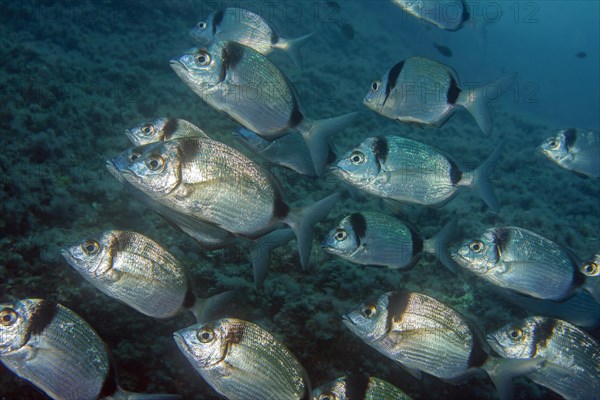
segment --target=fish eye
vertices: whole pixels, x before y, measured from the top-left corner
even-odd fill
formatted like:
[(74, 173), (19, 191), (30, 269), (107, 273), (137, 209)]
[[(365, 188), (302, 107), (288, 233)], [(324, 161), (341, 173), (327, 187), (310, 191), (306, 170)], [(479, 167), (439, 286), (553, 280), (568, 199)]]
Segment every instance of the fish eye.
[(197, 24), (197, 27), (202, 30), (206, 28), (207, 26), (208, 25), (204, 22), (202, 21)]
[(151, 156), (145, 163), (146, 167), (152, 171), (157, 171), (164, 167), (164, 160), (162, 157), (158, 156)]
[(148, 135), (152, 134), (155, 130), (154, 126), (151, 124), (146, 124), (141, 128), (141, 132), (146, 135)]
[(200, 342), (204, 343), (208, 343), (213, 341), (215, 336), (215, 334), (213, 330), (209, 327), (204, 327), (206, 328), (202, 328), (197, 334), (197, 337)]
[(341, 229), (337, 229), (335, 235), (334, 233), (334, 238), (338, 241), (342, 241), (347, 237), (347, 233), (345, 230)]
[(373, 92), (379, 91), (378, 90), (380, 86), (380, 81), (378, 80), (374, 80), (376, 81), (373, 81), (371, 88)]
[(88, 240), (83, 245), (82, 243), (81, 248), (86, 255), (91, 256), (97, 254), (100, 249), (100, 246), (98, 242), (94, 240)]
[(365, 157), (363, 153), (359, 151), (354, 151), (350, 156), (350, 161), (355, 165), (363, 164), (365, 161)]
[(337, 400), (337, 396), (334, 394), (330, 392), (326, 392), (319, 395), (318, 400)]
[(17, 313), (11, 308), (6, 308), (1, 311), (0, 312), (0, 325), (5, 326), (11, 326), (17, 321), (18, 317)]
[(140, 156), (140, 154), (138, 153), (131, 153), (129, 157), (129, 161), (132, 163), (134, 163)]
[(551, 139), (548, 143), (548, 146), (552, 149), (554, 150), (558, 148), (560, 143), (559, 142), (559, 141), (555, 139)]
[(211, 59), (210, 55), (205, 51), (201, 51), (196, 55), (195, 60), (199, 65), (204, 66), (208, 65), (210, 63)]
[(517, 328), (513, 329), (508, 333), (511, 340), (515, 341), (519, 341), (521, 340), (523, 336), (523, 331), (520, 329)]
[(582, 267), (580, 271), (586, 275), (590, 276), (594, 276), (599, 274), (600, 273), (598, 264), (594, 262), (586, 262)]
[(470, 250), (471, 251), (475, 253), (480, 253), (484, 250), (485, 246), (482, 241), (476, 240), (478, 241), (474, 241), (468, 245)]
[(361, 311), (362, 315), (366, 318), (371, 318), (375, 316), (377, 310), (375, 306), (373, 305), (366, 305)]

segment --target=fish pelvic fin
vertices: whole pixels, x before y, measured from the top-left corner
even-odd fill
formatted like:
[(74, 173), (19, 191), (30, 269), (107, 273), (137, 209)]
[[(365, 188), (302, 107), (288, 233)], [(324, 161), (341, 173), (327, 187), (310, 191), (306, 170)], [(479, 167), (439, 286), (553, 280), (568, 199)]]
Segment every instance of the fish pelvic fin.
[(313, 163), (316, 175), (320, 177), (322, 174), (328, 158), (329, 152), (328, 138), (334, 134), (342, 130), (352, 123), (358, 113), (354, 112), (327, 119), (314, 121), (305, 129), (301, 130), (302, 135), (306, 141)]
[(492, 211), (497, 212), (499, 211), (500, 207), (499, 203), (493, 191), (491, 183), (491, 179), (498, 168), (497, 162), (500, 157), (505, 146), (505, 142), (501, 142), (487, 159), (478, 167), (468, 175), (471, 175), (471, 181), (467, 181), (462, 183), (470, 187), (479, 194), (479, 195)]
[(277, 229), (257, 239), (253, 244), (249, 257), (252, 263), (255, 289), (259, 291), (262, 287), (267, 274), (269, 265), (271, 252), (273, 249), (283, 245), (290, 241), (294, 236), (293, 230), (289, 229)]
[(424, 241), (424, 251), (431, 254), (434, 254), (439, 261), (452, 272), (456, 274), (456, 267), (448, 251), (448, 245), (455, 235), (458, 221), (458, 217), (455, 217), (449, 222), (433, 237)]
[(483, 134), (487, 137), (492, 134), (493, 124), (492, 112), (489, 106), (490, 102), (498, 100), (507, 89), (512, 86), (516, 79), (517, 73), (512, 73), (504, 76), (493, 82), (486, 85), (467, 90), (463, 90), (456, 103), (464, 108), (472, 115)]
[(301, 47), (307, 43), (307, 41), (315, 34), (314, 32), (297, 38), (289, 39), (285, 39), (280, 37), (278, 41), (272, 45), (272, 47), (280, 49), (286, 52), (290, 59), (295, 64), (297, 68), (302, 69), (302, 60), (301, 55), (299, 51)]
[(308, 207), (291, 212), (284, 222), (292, 228), (296, 236), (302, 269), (306, 269), (310, 260), (310, 254), (312, 246), (313, 236), (312, 229), (313, 225), (325, 218), (331, 210), (340, 197), (340, 193), (334, 193)]
[(517, 377), (529, 374), (543, 368), (546, 363), (546, 358), (520, 359), (507, 359), (490, 357), (482, 367), (490, 377), (494, 384), (501, 400), (509, 400), (514, 398), (514, 387), (512, 380)]
[(197, 298), (194, 304), (189, 309), (194, 316), (197, 322), (204, 322), (229, 316), (226, 310), (230, 308), (229, 306), (233, 304), (236, 296), (235, 291), (226, 291), (207, 298)]

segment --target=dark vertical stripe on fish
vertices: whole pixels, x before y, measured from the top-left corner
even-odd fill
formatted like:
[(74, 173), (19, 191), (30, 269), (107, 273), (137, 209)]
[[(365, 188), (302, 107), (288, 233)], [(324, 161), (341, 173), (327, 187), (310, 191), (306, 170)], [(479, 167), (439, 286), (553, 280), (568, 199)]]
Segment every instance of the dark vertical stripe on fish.
[(112, 397), (118, 391), (119, 387), (117, 383), (117, 378), (115, 369), (112, 360), (109, 363), (109, 369), (98, 397), (100, 399), (107, 397)]
[(230, 41), (223, 48), (221, 53), (222, 63), (221, 69), (219, 77), (219, 82), (223, 81), (227, 75), (227, 71), (236, 67), (236, 66), (242, 58), (244, 53), (244, 46), (237, 43)]
[(565, 141), (565, 145), (568, 151), (569, 150), (575, 145), (575, 144), (577, 136), (577, 132), (576, 129), (571, 128), (564, 131)]
[(290, 208), (283, 200), (280, 193), (276, 190), (275, 192), (274, 199), (273, 213), (274, 217), (278, 219), (282, 219), (286, 217), (288, 214), (290, 210)]
[(346, 385), (346, 395), (345, 399), (350, 400), (362, 400), (366, 398), (367, 391), (369, 387), (370, 382), (369, 377), (363, 374), (351, 374), (346, 377), (345, 381)]
[(447, 159), (450, 164), (450, 179), (453, 186), (457, 186), (460, 181), (461, 181), (462, 177), (462, 172), (453, 160)]
[(190, 163), (196, 161), (198, 154), (200, 150), (200, 144), (196, 138), (188, 138), (181, 141), (180, 144), (180, 164), (185, 164)]
[(408, 303), (412, 294), (410, 292), (403, 290), (399, 290), (391, 293), (388, 298), (387, 314), (386, 327), (386, 332), (389, 332), (391, 328), (394, 321), (400, 320), (408, 306)]
[(366, 236), (367, 225), (366, 221), (364, 217), (361, 213), (353, 213), (350, 217), (350, 223), (353, 230), (358, 238), (362, 239)]
[(374, 138), (372, 150), (375, 156), (375, 160), (378, 166), (379, 172), (382, 168), (382, 165), (386, 160), (389, 153), (389, 148), (387, 140), (384, 136), (379, 136)]
[(213, 16), (212, 25), (212, 35), (214, 36), (216, 33), (218, 25), (222, 22), (224, 16), (224, 12), (223, 10), (219, 10), (221, 11), (217, 11)]
[(168, 118), (164, 126), (163, 131), (163, 140), (170, 140), (172, 136), (173, 132), (177, 131), (178, 125), (178, 120), (175, 118)]
[(33, 333), (33, 334), (40, 335), (52, 322), (56, 315), (58, 311), (58, 304), (55, 302), (47, 300), (42, 300), (32, 313), (31, 317), (31, 322), (30, 331), (26, 333), (28, 336)]
[(473, 341), (471, 351), (469, 355), (468, 363), (467, 364), (469, 368), (474, 367), (480, 367), (488, 360), (489, 356), (484, 349), (484, 345), (478, 334), (473, 334)]
[(232, 344), (236, 344), (241, 343), (244, 338), (246, 329), (244, 325), (236, 323), (231, 327), (233, 328), (228, 331), (227, 339), (227, 343)]
[(297, 100), (296, 100), (295, 96), (292, 95), (292, 108), (288, 122), (288, 126), (289, 128), (293, 128), (297, 126), (302, 122), (303, 118), (304, 118), (302, 113), (300, 112)]
[(538, 323), (537, 322), (533, 331), (532, 346), (531, 351), (530, 358), (534, 358), (537, 352), (537, 348), (547, 348), (547, 343), (552, 337), (555, 325), (556, 325), (556, 320), (549, 318), (542, 318)]
[(396, 86), (399, 75), (404, 65), (404, 61), (400, 61), (391, 68), (388, 74), (386, 87), (385, 92), (385, 98), (383, 104), (387, 101), (391, 91)]
[[(462, 17), (461, 22), (463, 23), (469, 20), (471, 16), (468, 10), (468, 8), (464, 2), (462, 2), (463, 9), (462, 12)], [(462, 24), (461, 25), (462, 27)]]
[(508, 229), (500, 228), (495, 229), (493, 234), (495, 247), (497, 255), (497, 260), (500, 260), (508, 245), (510, 240), (510, 232)]
[(461, 92), (461, 88), (458, 88), (457, 83), (454, 77), (449, 73), (450, 82), (449, 87), (447, 93), (447, 100), (448, 104), (455, 104)]

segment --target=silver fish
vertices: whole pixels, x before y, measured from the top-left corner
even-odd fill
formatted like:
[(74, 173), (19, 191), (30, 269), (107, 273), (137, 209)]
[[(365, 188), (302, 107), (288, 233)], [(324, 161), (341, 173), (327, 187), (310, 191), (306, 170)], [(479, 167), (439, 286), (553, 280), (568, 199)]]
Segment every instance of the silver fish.
[(177, 212), (198, 219), (239, 236), (250, 238), (257, 238), (286, 224), (293, 229), (297, 237), (302, 266), (308, 265), (312, 239), (312, 225), (324, 218), (340, 196), (335, 193), (303, 210), (292, 210), (284, 201), (271, 176), (256, 163), (231, 147), (208, 138), (191, 137), (153, 143), (130, 149), (108, 162), (109, 169), (133, 186), (164, 206)]
[(284, 51), (298, 68), (301, 68), (301, 59), (299, 50), (314, 33), (292, 39), (285, 39), (278, 35), (275, 31), (261, 16), (242, 8), (229, 7), (215, 12), (208, 15), (205, 20), (198, 22), (190, 34), (201, 46), (219, 40), (236, 42), (250, 47), (264, 55), (268, 55), (276, 49)]
[(164, 117), (149, 121), (132, 128), (125, 130), (125, 133), (132, 143), (137, 146), (159, 141), (169, 140), (177, 138), (194, 136), (209, 137), (202, 130), (193, 124), (185, 120), (169, 117)]
[(579, 271), (586, 276), (586, 284), (584, 287), (594, 298), (600, 304), (600, 252), (599, 252), (583, 263), (579, 267)]
[(600, 177), (600, 136), (598, 132), (582, 129), (570, 128), (572, 129), (561, 130), (555, 135), (545, 140), (538, 148), (544, 155), (561, 167), (583, 176), (596, 178)]
[(572, 296), (577, 287), (583, 285), (584, 277), (577, 269), (579, 262), (570, 252), (548, 239), (534, 232), (518, 227), (505, 226), (489, 228), (478, 237), (464, 241), (452, 255), (456, 263), (491, 283), (497, 286), (540, 299), (557, 300), (562, 300)]
[(89, 282), (105, 294), (122, 302), (142, 313), (151, 317), (163, 319), (172, 317), (187, 309), (193, 313), (197, 320), (204, 320), (212, 309), (218, 308), (218, 303), (224, 303), (229, 300), (231, 293), (227, 292), (208, 299), (199, 299), (194, 296), (186, 270), (177, 259), (150, 238), (135, 232), (111, 230), (103, 233), (94, 238), (88, 238), (77, 244), (61, 250), (61, 254), (68, 263)]
[(352, 400), (356, 399), (365, 400), (409, 400), (412, 398), (395, 386), (388, 382), (373, 376), (369, 377), (361, 375), (351, 375), (342, 377), (321, 386), (313, 390), (313, 395), (312, 400)]
[(367, 138), (355, 148), (347, 152), (331, 166), (331, 172), (344, 181), (358, 188), (380, 197), (401, 202), (428, 205), (442, 205), (453, 198), (461, 187), (468, 187), (476, 191), (493, 211), (497, 211), (499, 207), (488, 178), (490, 166), (500, 157), (503, 145), (498, 146), (485, 162), (473, 171), (462, 172), (453, 160), (434, 148), (419, 142), (398, 136), (389, 135)]
[(472, 18), (466, 5), (463, 0), (392, 0), (392, 2), (410, 14), (439, 28), (450, 31), (456, 31), (460, 29)]
[(241, 320), (228, 318), (194, 325), (174, 333), (174, 338), (180, 350), (196, 370), (216, 392), (232, 400), (297, 400), (310, 398), (310, 384), (303, 368), (290, 351), (272, 335), (257, 325)]
[(576, 327), (564, 321), (538, 316), (533, 316), (508, 325), (488, 335), (488, 341), (492, 348), (503, 357), (514, 359), (528, 359), (541, 358), (547, 360), (541, 369), (526, 375), (533, 381), (552, 390), (568, 400), (597, 399), (600, 392), (600, 346), (593, 337)]
[(214, 41), (205, 48), (193, 48), (169, 62), (171, 66), (177, 74), (194, 92), (215, 109), (222, 111), (248, 129), (269, 140), (274, 140), (294, 130), (301, 133), (308, 146), (316, 173), (320, 175), (326, 162), (328, 153), (327, 138), (350, 124), (355, 116), (355, 112), (326, 120), (314, 121), (305, 116), (300, 105), (298, 97), (290, 81), (275, 65), (264, 56), (251, 48), (232, 41)]
[(456, 225), (455, 219), (435, 237), (428, 239), (424, 239), (416, 228), (394, 217), (385, 214), (374, 212), (361, 212), (351, 214), (345, 217), (339, 222), (337, 227), (331, 230), (322, 242), (321, 247), (326, 251), (358, 264), (384, 266), (396, 269), (408, 269), (415, 265), (424, 253), (434, 254), (441, 260), (449, 262), (446, 250), (448, 241), (452, 238)]
[(131, 399), (179, 399), (177, 395), (143, 394), (136, 394), (123, 390), (116, 382), (114, 368), (111, 364), (106, 347), (98, 335), (81, 317), (62, 305), (42, 299), (27, 299), (8, 304), (0, 304), (0, 361), (10, 370), (20, 377), (30, 382), (51, 398), (63, 400)]
[(363, 101), (364, 105), (382, 115), (400, 122), (421, 125), (440, 127), (447, 121), (458, 108), (464, 108), (469, 111), (484, 134), (488, 136), (492, 130), (492, 115), (487, 103), (491, 99), (489, 93), (500, 95), (513, 84), (517, 74), (511, 74), (501, 78), (497, 81), (487, 85), (467, 90), (461, 89), (458, 76), (455, 71), (446, 65), (423, 57), (413, 57), (396, 64), (384, 74), (382, 78), (373, 82)]
[(241, 128), (233, 134), (236, 140), (255, 154), (274, 164), (283, 166), (293, 170), (303, 175), (312, 176), (316, 175), (310, 153), (304, 140), (299, 134), (295, 133), (289, 134), (278, 139), (270, 141), (251, 131), (245, 128)]

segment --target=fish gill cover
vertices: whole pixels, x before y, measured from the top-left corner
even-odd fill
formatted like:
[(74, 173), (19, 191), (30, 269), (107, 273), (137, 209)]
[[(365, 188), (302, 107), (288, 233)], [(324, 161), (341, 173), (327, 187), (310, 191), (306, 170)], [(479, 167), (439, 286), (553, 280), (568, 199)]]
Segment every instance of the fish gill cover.
[[(424, 385), (388, 359), (369, 348), (343, 326), (341, 316), (357, 304), (388, 291), (407, 289), (428, 294), (477, 321), (484, 332), (531, 314), (489, 290), (485, 282), (470, 274), (454, 275), (430, 257), (423, 258), (410, 272), (360, 266), (322, 252), (317, 245), (343, 214), (388, 208), (375, 198), (349, 189), (334, 177), (308, 178), (283, 168), (267, 166), (281, 184), (285, 200), (293, 207), (307, 206), (333, 192), (342, 190), (345, 194), (327, 218), (315, 226), (311, 267), (302, 271), (294, 241), (273, 251), (264, 287), (256, 292), (246, 243), (210, 251), (151, 211), (104, 168), (105, 161), (131, 146), (123, 130), (160, 117), (174, 117), (193, 122), (213, 139), (234, 145), (231, 133), (240, 125), (207, 105), (176, 76), (168, 61), (195, 44), (188, 33), (202, 18), (227, 7), (245, 8), (263, 17), (284, 38), (296, 38), (316, 32), (301, 49), (302, 69), (280, 50), (268, 55), (295, 86), (307, 114), (318, 120), (360, 110), (353, 124), (329, 139), (339, 156), (369, 136), (400, 135), (419, 141), (451, 154), (464, 172), (475, 169), (502, 140), (507, 144), (500, 159), (486, 170), (502, 208), (497, 214), (486, 208), (474, 192), (464, 191), (444, 207), (403, 206), (400, 211), (429, 238), (456, 215), (460, 222), (456, 242), (493, 226), (519, 226), (534, 231), (569, 248), (583, 260), (600, 249), (600, 186), (597, 179), (579, 177), (545, 159), (535, 148), (546, 138), (569, 126), (599, 130), (598, 2), (584, 1), (465, 2), (471, 16), (482, 20), (487, 36), (483, 41), (475, 18), (457, 31), (446, 31), (406, 13), (390, 1), (158, 1), (39, 1), (0, 1), (0, 205), (0, 271), (2, 302), (31, 298), (47, 298), (74, 310), (98, 332), (114, 355), (121, 386), (130, 391), (150, 393), (177, 393), (186, 399), (215, 399), (219, 396), (198, 376), (177, 348), (171, 333), (196, 323), (191, 313), (158, 322), (103, 294), (67, 266), (59, 249), (88, 235), (114, 229), (141, 232), (162, 245), (187, 267), (200, 298), (234, 289), (246, 300), (240, 315), (270, 331), (284, 343), (306, 369), (314, 387), (358, 370), (395, 384), (416, 399), (497, 398), (491, 380), (473, 379), (457, 387), (426, 375)], [(461, 89), (470, 89), (516, 71), (519, 79), (500, 97), (491, 85), (486, 92), (494, 115), (494, 133), (484, 137), (470, 114), (461, 109), (440, 129), (401, 124), (364, 108), (361, 101), (375, 79), (398, 62), (417, 55), (448, 64), (459, 72)], [(45, 395), (0, 365), (0, 399), (44, 399)], [(530, 398), (557, 398), (552, 392), (521, 380), (517, 393)], [(442, 56), (431, 43), (442, 44), (452, 52), (452, 58)], [(342, 28), (352, 27), (352, 41)]]

